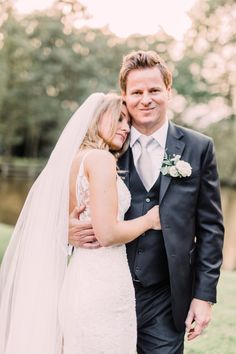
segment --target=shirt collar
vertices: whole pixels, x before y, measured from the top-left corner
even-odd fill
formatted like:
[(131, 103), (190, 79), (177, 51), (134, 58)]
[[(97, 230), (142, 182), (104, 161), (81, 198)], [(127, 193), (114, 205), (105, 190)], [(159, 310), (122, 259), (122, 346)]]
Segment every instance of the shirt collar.
[[(164, 150), (165, 148), (167, 135), (168, 129), (168, 118), (163, 125), (151, 135), (160, 145)], [(133, 146), (142, 134), (134, 127), (132, 125), (131, 129), (130, 138), (130, 147), (132, 148)]]

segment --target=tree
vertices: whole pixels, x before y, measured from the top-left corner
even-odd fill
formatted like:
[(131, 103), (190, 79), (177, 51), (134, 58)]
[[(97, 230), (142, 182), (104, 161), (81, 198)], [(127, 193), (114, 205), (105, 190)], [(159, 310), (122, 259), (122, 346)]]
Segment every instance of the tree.
[[(47, 13), (36, 13), (21, 19), (11, 8), (8, 12), (7, 17), (1, 27), (2, 47), (0, 51), (1, 55), (0, 65), (2, 69), (2, 92), (0, 106), (1, 121), (0, 126), (1, 148), (5, 158), (9, 158), (13, 153), (21, 154), (27, 156), (36, 157), (44, 153), (48, 155), (48, 149), (44, 147), (52, 144), (58, 136), (58, 132), (65, 123), (65, 117), (68, 117), (78, 104), (74, 99), (78, 93), (78, 84), (76, 84), (76, 74), (78, 70), (79, 62), (78, 53), (73, 52), (74, 35), (69, 36), (65, 29), (64, 16), (56, 7)], [(58, 1), (55, 7), (62, 1)]]
[(2, 38), (2, 43), (0, 64), (1, 70), (1, 92), (2, 90), (0, 106), (1, 111), (0, 130), (0, 135), (2, 144), (0, 149), (3, 149), (5, 157), (8, 158), (12, 155), (12, 146), (22, 141), (22, 138), (19, 134), (19, 130), (24, 122), (25, 102), (23, 99), (24, 93), (22, 89), (25, 80), (22, 74), (27, 66), (28, 64), (28, 47), (26, 37), (22, 27), (15, 19), (11, 8), (7, 15), (7, 19), (2, 25), (0, 34)]
[(235, 167), (236, 155), (235, 148), (236, 138), (235, 134), (236, 128), (236, 64), (235, 60), (236, 50), (236, 33), (234, 29), (236, 21), (236, 3), (232, 0), (225, 1), (223, 0), (199, 0), (191, 12), (192, 26), (185, 39), (185, 50), (182, 57), (177, 66), (178, 76), (176, 79), (178, 92), (185, 97), (185, 111), (178, 116), (185, 124), (194, 126), (213, 137), (215, 142), (220, 170), (220, 175), (224, 182), (230, 184), (236, 184)]
[[(179, 73), (178, 84), (178, 91), (187, 98), (189, 106), (199, 104), (203, 104), (208, 105), (208, 118), (209, 122), (223, 119), (232, 115), (236, 107), (236, 64), (234, 58), (236, 51), (236, 34), (234, 30), (234, 26), (236, 19), (236, 5), (234, 1), (229, 0), (226, 2), (223, 0), (199, 0), (196, 5), (190, 13), (193, 24), (185, 39), (186, 47), (183, 57), (179, 63), (178, 69)], [(218, 115), (213, 115), (210, 110), (218, 110)], [(197, 110), (195, 119), (202, 119), (197, 116)], [(222, 110), (216, 108), (221, 105)]]

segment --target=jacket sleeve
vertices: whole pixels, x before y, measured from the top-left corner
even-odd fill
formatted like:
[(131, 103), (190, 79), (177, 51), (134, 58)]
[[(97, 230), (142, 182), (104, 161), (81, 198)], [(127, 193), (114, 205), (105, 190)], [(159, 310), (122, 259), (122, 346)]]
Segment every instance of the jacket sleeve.
[(222, 216), (220, 194), (220, 188), (215, 156), (213, 143), (212, 139), (209, 139), (203, 157), (201, 172), (201, 179), (196, 218), (197, 218), (196, 223), (197, 227), (196, 234), (196, 241), (197, 251), (195, 269), (195, 281), (193, 295), (196, 298), (207, 301), (216, 302), (216, 288), (220, 273), (220, 269), (222, 262), (222, 252), (224, 232), (223, 220)]

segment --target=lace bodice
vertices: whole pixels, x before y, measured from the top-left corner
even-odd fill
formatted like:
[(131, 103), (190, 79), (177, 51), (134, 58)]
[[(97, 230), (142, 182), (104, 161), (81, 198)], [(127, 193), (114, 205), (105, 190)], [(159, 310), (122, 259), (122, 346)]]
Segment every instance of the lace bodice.
[[(91, 220), (90, 203), (90, 198), (89, 183), (87, 178), (84, 173), (84, 161), (89, 152), (88, 152), (82, 159), (77, 179), (76, 188), (76, 194), (78, 205), (85, 205), (86, 207), (85, 211), (80, 215), (80, 220), (86, 221)], [(121, 177), (117, 174), (117, 181), (118, 203), (118, 217), (117, 215), (118, 220), (123, 220), (126, 212), (129, 208), (131, 203), (131, 195), (127, 187)]]

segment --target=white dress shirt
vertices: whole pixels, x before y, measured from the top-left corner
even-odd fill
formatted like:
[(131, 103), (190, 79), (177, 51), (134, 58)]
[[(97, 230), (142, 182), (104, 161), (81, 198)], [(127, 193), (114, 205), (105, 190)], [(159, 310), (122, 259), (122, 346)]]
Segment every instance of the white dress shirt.
[[(151, 162), (152, 166), (153, 174), (153, 185), (159, 176), (165, 151), (168, 127), (168, 120), (166, 120), (166, 121), (161, 128), (160, 128), (152, 134), (151, 135), (154, 139), (152, 143), (148, 146), (148, 150), (150, 153)], [(141, 134), (137, 129), (132, 126), (131, 129), (130, 142), (130, 146), (132, 150), (135, 167), (137, 166), (137, 162), (140, 156), (141, 152), (141, 148), (139, 143), (138, 140)]]

